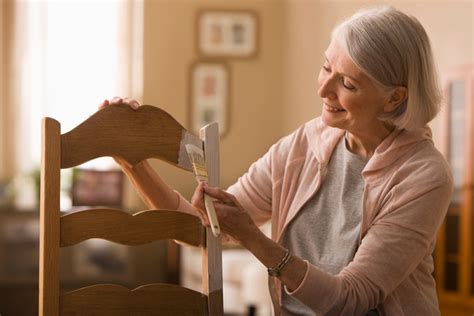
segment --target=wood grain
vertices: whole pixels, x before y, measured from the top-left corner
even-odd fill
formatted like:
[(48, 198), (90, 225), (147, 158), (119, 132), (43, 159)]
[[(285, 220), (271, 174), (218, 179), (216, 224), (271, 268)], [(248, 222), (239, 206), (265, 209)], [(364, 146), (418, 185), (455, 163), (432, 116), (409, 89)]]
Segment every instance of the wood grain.
[[(222, 273), (222, 256), (221, 237), (216, 238), (212, 233), (211, 228), (206, 228), (206, 242), (207, 248), (203, 249), (203, 260), (202, 268), (204, 292), (209, 296), (209, 310), (211, 315), (223, 315), (223, 294), (222, 290), (223, 286)], [(204, 153), (209, 177), (208, 181), (209, 185), (219, 187), (219, 169), (220, 160), (219, 155), (219, 132), (217, 123), (213, 123), (203, 127), (200, 131), (200, 136), (204, 143)]]
[(60, 124), (53, 119), (45, 118), (42, 122), (42, 148), (40, 210), (40, 228), (39, 281), (39, 316), (53, 316), (58, 315), (59, 305), (59, 235), (60, 213), (60, 154), (61, 150), (60, 145)]
[[(41, 200), (39, 314), (43, 316), (70, 315), (199, 315), (203, 314), (223, 315), (221, 240), (215, 238), (209, 229), (203, 227), (198, 217), (169, 210), (147, 210), (132, 215), (120, 210), (99, 208), (71, 213), (60, 217), (59, 195), (60, 189), (60, 169), (72, 167), (102, 156), (120, 157), (132, 165), (149, 158), (157, 158), (188, 170), (191, 165), (180, 157), (180, 148), (187, 142), (202, 146), (203, 141), (188, 132), (166, 112), (153, 106), (143, 106), (135, 111), (125, 104), (103, 108), (67, 134), (60, 135), (60, 124), (52, 118), (44, 118), (43, 125)], [(74, 245), (90, 238), (99, 238), (127, 245), (138, 245), (162, 239), (172, 239), (203, 248), (203, 293), (170, 284), (155, 284), (143, 286), (132, 291), (117, 285), (98, 285), (78, 290), (59, 296), (59, 248)], [(208, 142), (204, 147), (211, 184), (217, 186), (219, 177), (219, 145), (217, 124), (204, 129), (202, 139)]]
[[(67, 293), (61, 296), (60, 309), (62, 315), (112, 315), (116, 316), (141, 315), (207, 315), (207, 297), (201, 293), (175, 285), (154, 283), (130, 290), (122, 286), (109, 284), (97, 285), (87, 287)], [(86, 310), (83, 306), (88, 306)]]
[(89, 210), (79, 211), (61, 216), (60, 243), (61, 247), (70, 246), (92, 238), (99, 238), (111, 241), (125, 245), (140, 245), (157, 240), (168, 239), (174, 239), (195, 246), (200, 246), (204, 245), (204, 229), (198, 217), (191, 215), (174, 211), (158, 210), (149, 210), (140, 212), (133, 215), (120, 210), (112, 209), (91, 209)]
[(90, 160), (103, 156), (120, 157), (133, 165), (148, 158), (158, 158), (174, 165), (178, 166), (180, 143), (185, 129), (171, 116), (166, 112), (156, 107), (149, 105), (141, 106), (137, 111), (124, 104), (108, 106), (97, 112), (75, 128), (62, 136), (62, 143), (61, 168), (67, 168), (76, 166)]

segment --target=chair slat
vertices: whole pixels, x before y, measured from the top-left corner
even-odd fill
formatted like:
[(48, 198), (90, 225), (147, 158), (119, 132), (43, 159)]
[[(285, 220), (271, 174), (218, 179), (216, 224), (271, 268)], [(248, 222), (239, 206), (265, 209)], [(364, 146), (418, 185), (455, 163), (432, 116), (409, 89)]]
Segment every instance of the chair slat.
[[(210, 230), (203, 227), (199, 218), (191, 215), (168, 210), (150, 210), (132, 214), (119, 210), (101, 207), (72, 213), (61, 216), (59, 207), (60, 169), (73, 167), (93, 159), (104, 156), (120, 157), (133, 166), (146, 159), (157, 158), (189, 171), (193, 169), (185, 149), (185, 144), (193, 144), (205, 150), (205, 157), (211, 164), (208, 168), (210, 184), (218, 186), (218, 126), (206, 126), (200, 138), (187, 131), (165, 111), (153, 106), (142, 106), (136, 111), (125, 105), (111, 105), (97, 112), (71, 131), (61, 135), (59, 122), (45, 117), (44, 140), (42, 147), (41, 226), (39, 292), (39, 316), (72, 315), (223, 315), (222, 276), (220, 239), (213, 236)], [(60, 247), (67, 247), (92, 238), (98, 238), (130, 246), (139, 245), (162, 239), (171, 239), (202, 248), (203, 271), (202, 278), (202, 293), (170, 284), (148, 285), (132, 290), (116, 285), (96, 285), (60, 295), (59, 264)]]
[(199, 246), (204, 245), (205, 228), (202, 225), (198, 217), (191, 215), (174, 211), (164, 210), (148, 210), (133, 214), (129, 214), (123, 211), (114, 209), (91, 209), (67, 214), (60, 217), (60, 243), (61, 247), (70, 246), (91, 238), (99, 238), (111, 241), (125, 245), (139, 245), (162, 239), (174, 239), (195, 246)]
[(193, 170), (187, 155), (182, 149), (181, 142), (192, 143), (202, 147), (202, 141), (196, 136), (188, 132), (171, 116), (166, 112), (156, 107), (148, 105), (141, 106), (138, 110), (133, 110), (127, 105), (114, 105), (105, 108), (97, 112), (75, 128), (61, 136), (61, 168), (68, 168), (76, 166), (90, 160), (103, 156), (120, 157), (128, 161), (131, 165), (135, 165), (141, 161), (150, 158), (157, 158), (187, 170)]
[[(94, 285), (63, 294), (60, 298), (60, 315), (115, 315), (119, 316), (140, 315), (146, 314), (151, 315), (207, 315), (207, 297), (201, 293), (182, 287), (171, 284), (165, 284), (155, 283), (142, 286), (132, 290), (119, 285), (107, 284)], [(137, 312), (137, 306), (140, 306), (140, 313)], [(84, 306), (88, 306), (85, 310)]]

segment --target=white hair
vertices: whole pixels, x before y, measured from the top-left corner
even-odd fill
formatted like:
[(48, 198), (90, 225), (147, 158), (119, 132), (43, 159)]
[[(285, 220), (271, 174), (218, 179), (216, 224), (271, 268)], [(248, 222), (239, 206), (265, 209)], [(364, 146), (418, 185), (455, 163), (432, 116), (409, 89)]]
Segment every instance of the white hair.
[(361, 10), (335, 28), (332, 33), (332, 39), (340, 41), (355, 64), (376, 83), (389, 91), (398, 86), (407, 87), (408, 99), (390, 113), (385, 113), (380, 116), (381, 120), (389, 122), (398, 128), (413, 129), (422, 127), (432, 120), (438, 113), (442, 97), (428, 35), (418, 20), (390, 6)]

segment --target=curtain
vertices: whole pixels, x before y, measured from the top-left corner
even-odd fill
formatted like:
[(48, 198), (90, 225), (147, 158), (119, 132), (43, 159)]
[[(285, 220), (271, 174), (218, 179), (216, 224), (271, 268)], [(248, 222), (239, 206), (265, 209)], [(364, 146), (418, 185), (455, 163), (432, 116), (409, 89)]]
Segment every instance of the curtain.
[[(110, 98), (116, 95), (141, 98), (142, 74), (143, 24), (143, 2), (134, 0), (60, 1), (2, 0), (2, 65), (2, 101), (1, 105), (2, 123), (2, 130), (0, 158), (0, 176), (7, 178), (15, 177), (17, 190), (16, 200), (20, 207), (27, 207), (31, 200), (31, 183), (24, 182), (23, 177), (39, 169), (41, 137), (41, 120), (45, 115), (61, 121), (61, 134), (66, 132), (95, 112), (99, 103), (106, 98)], [(105, 165), (110, 165), (110, 160), (105, 160)], [(100, 160), (95, 164), (100, 166)]]
[(13, 41), (13, 29), (12, 24), (14, 11), (13, 0), (3, 0), (0, 5), (0, 185), (5, 184), (13, 178), (14, 174), (14, 157), (8, 154), (12, 151), (14, 141), (12, 135), (14, 134), (12, 120), (12, 116), (13, 110), (11, 102), (11, 87), (13, 74), (11, 65)]

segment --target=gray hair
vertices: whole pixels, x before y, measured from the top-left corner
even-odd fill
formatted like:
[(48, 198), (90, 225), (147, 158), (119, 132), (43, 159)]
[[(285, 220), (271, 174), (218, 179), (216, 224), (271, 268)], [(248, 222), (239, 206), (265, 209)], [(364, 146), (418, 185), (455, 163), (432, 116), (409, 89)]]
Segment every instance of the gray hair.
[(394, 125), (398, 128), (403, 128), (411, 130), (422, 127), (432, 120), (438, 113), (442, 97), (428, 35), (418, 20), (390, 6), (361, 10), (335, 28), (332, 33), (332, 38), (340, 41), (355, 64), (379, 86), (388, 91), (398, 86), (405, 86), (408, 91), (408, 99), (392, 112), (382, 114), (379, 118)]

